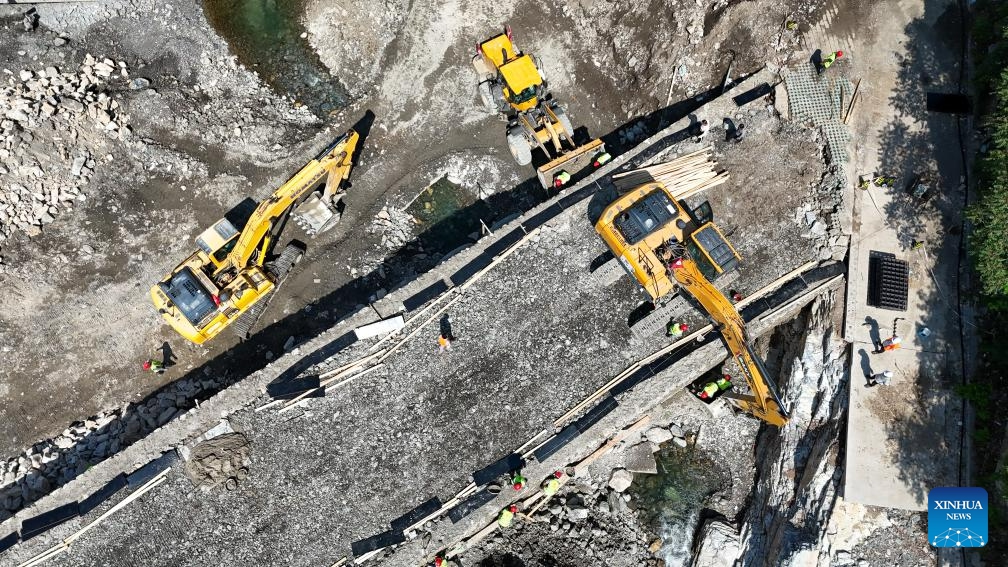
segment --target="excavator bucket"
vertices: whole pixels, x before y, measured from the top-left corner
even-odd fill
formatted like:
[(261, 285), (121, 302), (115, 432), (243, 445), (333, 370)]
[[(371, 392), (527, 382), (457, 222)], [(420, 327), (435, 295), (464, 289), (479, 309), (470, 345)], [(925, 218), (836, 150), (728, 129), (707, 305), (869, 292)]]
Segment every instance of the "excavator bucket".
[(331, 228), (339, 221), (343, 205), (342, 200), (342, 194), (335, 195), (335, 199), (327, 199), (331, 202), (326, 203), (318, 193), (311, 193), (295, 211), (295, 222), (307, 233), (312, 236), (323, 232)]

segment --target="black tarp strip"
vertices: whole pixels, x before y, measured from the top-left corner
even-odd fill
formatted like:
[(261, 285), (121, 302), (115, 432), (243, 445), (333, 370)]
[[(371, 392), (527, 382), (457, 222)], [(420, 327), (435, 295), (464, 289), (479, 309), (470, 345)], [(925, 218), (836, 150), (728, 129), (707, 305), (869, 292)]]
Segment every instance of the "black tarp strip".
[(79, 514), (82, 516), (88, 513), (122, 489), (127, 486), (127, 478), (124, 473), (120, 473), (104, 486), (80, 502), (80, 507)]
[(762, 83), (754, 88), (744, 92), (732, 98), (736, 105), (740, 107), (759, 98), (768, 95), (775, 89), (767, 83)]
[(558, 451), (576, 438), (580, 433), (574, 425), (568, 425), (540, 447), (534, 451), (534, 456), (538, 462), (543, 462)]
[(564, 211), (558, 204), (554, 204), (525, 220), (521, 222), (527, 231), (530, 231), (541, 226)]
[(144, 484), (152, 479), (158, 474), (172, 465), (177, 459), (177, 453), (173, 450), (163, 454), (162, 456), (154, 460), (127, 476), (127, 483), (130, 488), (136, 488)]
[(442, 504), (438, 497), (433, 497), (402, 516), (391, 521), (391, 527), (393, 532), (400, 532), (441, 508)]
[(267, 394), (276, 399), (290, 399), (305, 391), (316, 389), (320, 387), (320, 379), (318, 375), (309, 375), (303, 377), (281, 382), (276, 382), (270, 383), (267, 387)]
[(488, 489), (484, 489), (471, 496), (454, 507), (448, 512), (448, 516), (452, 523), (456, 523), (466, 516), (493, 500), (497, 494), (491, 493)]
[(581, 418), (574, 422), (576, 428), (583, 433), (600, 420), (606, 415), (617, 407), (618, 403), (611, 393), (597, 405), (590, 410)]
[(455, 286), (459, 286), (487, 266), (491, 264), (494, 256), (484, 253), (475, 258), (466, 265), (451, 275), (450, 279)]
[(595, 190), (593, 186), (595, 184), (589, 184), (584, 187), (561, 198), (558, 204), (561, 208), (566, 209), (573, 205), (590, 196)]
[(484, 485), (492, 482), (502, 475), (519, 470), (523, 466), (523, 461), (520, 455), (516, 453), (512, 453), (480, 470), (473, 473), (473, 480), (477, 486)]
[(406, 538), (402, 533), (396, 533), (392, 531), (386, 531), (365, 539), (359, 540), (351, 543), (351, 551), (355, 557), (359, 557), (367, 553), (393, 545), (404, 542)]
[(486, 248), (485, 253), (495, 257), (499, 255), (521, 239), (526, 233), (521, 228), (517, 228), (509, 233), (501, 237), (495, 242)]
[(0, 539), (0, 552), (7, 551), (5, 550), (9, 549), (19, 541), (19, 537), (17, 532), (13, 532)]
[(428, 302), (436, 298), (449, 289), (448, 286), (441, 278), (431, 285), (403, 301), (404, 309), (408, 312), (420, 308)]
[(21, 527), (21, 540), (26, 541), (54, 527), (71, 519), (78, 517), (79, 513), (79, 504), (75, 501), (61, 506), (35, 517), (24, 520)]

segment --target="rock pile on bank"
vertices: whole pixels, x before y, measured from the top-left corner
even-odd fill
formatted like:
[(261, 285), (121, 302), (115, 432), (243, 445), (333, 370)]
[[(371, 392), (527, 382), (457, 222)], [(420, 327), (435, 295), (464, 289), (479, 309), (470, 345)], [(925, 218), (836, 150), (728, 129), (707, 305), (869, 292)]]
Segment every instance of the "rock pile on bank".
[(116, 453), (182, 414), (193, 405), (193, 399), (204, 398), (221, 389), (223, 380), (206, 378), (202, 380), (186, 379), (178, 381), (140, 404), (129, 403), (120, 408), (107, 411), (72, 425), (55, 438), (37, 443), (19, 455), (0, 464), (0, 521), (77, 477), (91, 467)]
[[(113, 159), (111, 154), (95, 155), (91, 150), (108, 148), (111, 140), (126, 140), (131, 134), (128, 115), (122, 112), (119, 102), (106, 91), (111, 81), (126, 83), (130, 77), (125, 61), (99, 60), (87, 53), (78, 68), (69, 70), (48, 66), (38, 69), (24, 68), (16, 72), (8, 71), (7, 84), (0, 88), (0, 222), (0, 243), (19, 230), (33, 237), (39, 235), (45, 225), (86, 199), (84, 191), (94, 171), (104, 161)], [(145, 88), (145, 79), (134, 79), (133, 88)]]

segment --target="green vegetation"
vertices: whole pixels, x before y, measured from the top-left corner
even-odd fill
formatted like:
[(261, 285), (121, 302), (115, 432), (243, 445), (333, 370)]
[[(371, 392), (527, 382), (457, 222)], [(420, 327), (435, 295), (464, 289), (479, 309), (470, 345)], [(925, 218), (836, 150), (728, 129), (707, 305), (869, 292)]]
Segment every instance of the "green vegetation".
[(1004, 452), (1005, 427), (1001, 409), (1008, 400), (1004, 377), (1008, 376), (1008, 337), (1001, 331), (1008, 323), (1008, 3), (1001, 0), (978, 0), (974, 6), (973, 23), (974, 97), (987, 142), (986, 152), (977, 157), (975, 166), (978, 201), (966, 211), (974, 228), (969, 242), (970, 252), (980, 279), (982, 303), (986, 310), (980, 317), (980, 328), (995, 331), (979, 333), (981, 355), (974, 381), (957, 389), (957, 393), (969, 402), (975, 411), (973, 458), (975, 466), (975, 483), (986, 488), (990, 496), (989, 523), (991, 545), (983, 551), (987, 558), (1003, 556), (1008, 546), (1008, 466)]
[(968, 215), (974, 226), (971, 248), (988, 307), (997, 311), (1008, 312), (1008, 212), (1008, 3), (983, 0), (976, 4), (974, 35), (974, 50), (976, 62), (975, 89), (979, 107), (990, 109), (982, 121), (989, 134), (988, 152), (978, 159), (976, 170), (980, 200), (968, 210)]

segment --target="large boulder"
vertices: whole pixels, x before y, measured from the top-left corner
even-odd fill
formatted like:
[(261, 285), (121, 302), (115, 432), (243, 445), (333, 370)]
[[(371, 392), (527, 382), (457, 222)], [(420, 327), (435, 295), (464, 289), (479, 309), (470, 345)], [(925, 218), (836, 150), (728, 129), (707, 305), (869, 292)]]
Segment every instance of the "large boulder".
[(633, 481), (633, 474), (625, 469), (618, 469), (613, 472), (609, 481), (609, 485), (615, 492), (623, 492), (629, 488)]

